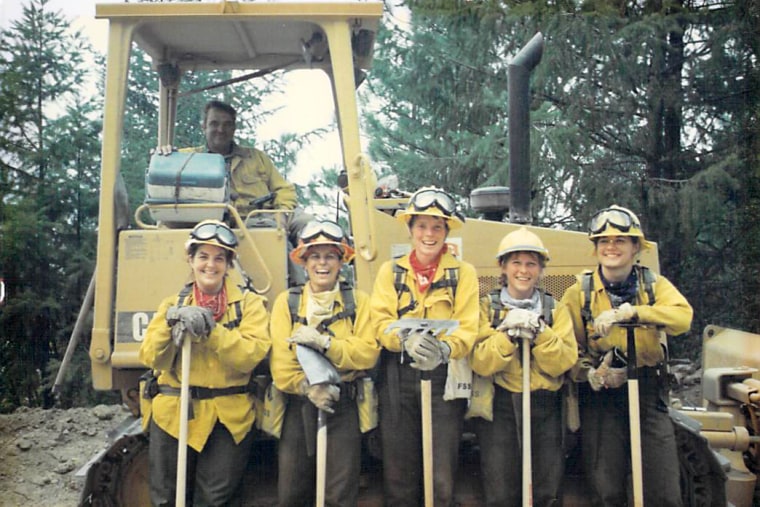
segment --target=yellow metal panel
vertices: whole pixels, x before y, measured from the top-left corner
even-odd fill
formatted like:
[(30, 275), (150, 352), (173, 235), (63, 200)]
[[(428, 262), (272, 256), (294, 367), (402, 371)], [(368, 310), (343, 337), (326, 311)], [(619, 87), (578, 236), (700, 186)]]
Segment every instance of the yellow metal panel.
[[(760, 335), (728, 328), (710, 325), (706, 327), (703, 333), (703, 346), (702, 353), (703, 371), (711, 368), (730, 367), (748, 367), (760, 370)], [(760, 379), (760, 373), (754, 373), (753, 378)]]
[[(137, 358), (138, 350), (148, 324), (163, 299), (179, 292), (191, 278), (191, 272), (184, 246), (190, 229), (143, 229), (122, 232), (119, 239), (119, 253), (115, 308), (114, 313), (114, 335), (113, 352), (110, 357), (111, 365), (115, 368), (136, 368), (143, 367)], [(267, 260), (267, 266), (273, 277), (267, 303), (272, 304), (275, 295), (286, 288), (286, 243), (284, 235), (276, 229), (249, 229), (247, 233), (263, 258)], [(247, 274), (255, 279), (259, 275), (251, 258), (253, 254), (251, 243), (242, 238), (239, 250), (240, 262)], [(242, 285), (243, 279), (239, 271), (232, 269), (229, 274), (237, 284)]]
[(99, 19), (108, 18), (153, 17), (168, 16), (172, 17), (191, 16), (256, 16), (310, 18), (351, 17), (364, 18), (379, 18), (383, 11), (383, 2), (318, 2), (247, 2), (243, 3), (237, 2), (162, 2), (160, 3), (109, 3), (97, 4), (95, 17)]

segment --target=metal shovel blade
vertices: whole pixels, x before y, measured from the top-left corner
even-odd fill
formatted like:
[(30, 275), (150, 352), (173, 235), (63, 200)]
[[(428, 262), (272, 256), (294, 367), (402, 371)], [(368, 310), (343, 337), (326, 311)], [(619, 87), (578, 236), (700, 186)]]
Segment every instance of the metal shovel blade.
[(340, 383), (340, 376), (331, 361), (319, 352), (309, 347), (300, 344), (296, 346), (296, 354), (298, 361), (302, 368), (310, 385), (323, 384), (323, 383), (336, 384)]
[(434, 319), (426, 319), (404, 318), (391, 323), (386, 328), (386, 333), (394, 329), (405, 330), (411, 333), (416, 332), (423, 333), (427, 332), (434, 336), (436, 336), (443, 332), (448, 335), (458, 328), (460, 322), (456, 320)]

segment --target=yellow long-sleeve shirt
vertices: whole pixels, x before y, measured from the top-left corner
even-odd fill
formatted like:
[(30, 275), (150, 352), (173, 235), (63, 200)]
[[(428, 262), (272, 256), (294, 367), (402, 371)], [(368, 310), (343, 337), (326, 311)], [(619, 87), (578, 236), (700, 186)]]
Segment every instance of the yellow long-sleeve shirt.
[[(357, 377), (358, 372), (370, 369), (375, 365), (380, 351), (375, 339), (374, 330), (370, 322), (369, 309), (369, 296), (361, 290), (354, 289), (356, 313), (353, 325), (351, 319), (341, 319), (330, 324), (329, 328), (334, 334), (331, 339), (331, 344), (325, 355), (335, 366), (343, 381), (351, 381)], [(272, 338), (272, 354), (270, 366), (274, 384), (281, 391), (293, 394), (301, 394), (299, 387), (306, 376), (297, 359), (294, 346), (286, 341), (301, 324), (297, 322), (293, 325), (288, 303), (289, 291), (284, 291), (275, 299), (270, 324), (270, 331)], [(300, 299), (298, 315), (305, 315), (310, 290), (307, 283)], [(332, 315), (342, 312), (344, 308), (343, 296), (339, 294), (336, 299)]]
[[(551, 326), (545, 326), (544, 330), (536, 336), (534, 344), (531, 348), (530, 377), (530, 391), (541, 390), (558, 391), (563, 383), (563, 375), (578, 361), (578, 349), (573, 332), (572, 322), (568, 309), (565, 305), (559, 304), (552, 310), (553, 321)], [(489, 297), (483, 297), (480, 304), (480, 328), (478, 342), (472, 351), (471, 364), (473, 371), (483, 376), (493, 375), (495, 383), (512, 392), (523, 392), (522, 380), (523, 368), (518, 346), (504, 332), (498, 331), (492, 327), (493, 311)], [(509, 312), (505, 310), (504, 317)]]
[(433, 284), (445, 278), (446, 269), (458, 268), (456, 297), (452, 300), (451, 289), (443, 287), (420, 293), (409, 260), (409, 254), (396, 260), (397, 264), (406, 270), (402, 283), (407, 285), (411, 291), (402, 293), (399, 300), (395, 287), (395, 274), (393, 270), (393, 261), (388, 261), (381, 266), (374, 284), (371, 307), (372, 319), (380, 344), (389, 351), (400, 352), (402, 347), (397, 333), (386, 333), (386, 327), (400, 318), (398, 310), (408, 305), (413, 297), (417, 304), (402, 318), (416, 318), (458, 320), (460, 326), (449, 335), (439, 337), (451, 347), (451, 360), (468, 357), (476, 340), (478, 329), (478, 278), (474, 267), (469, 263), (457, 260), (452, 254), (445, 253), (441, 258), (433, 280)]
[[(638, 293), (634, 307), (637, 313), (639, 323), (652, 325), (635, 329), (637, 366), (655, 366), (663, 360), (664, 356), (659, 337), (661, 330), (670, 335), (678, 335), (689, 331), (693, 315), (693, 309), (685, 298), (668, 279), (660, 275), (656, 275), (652, 287), (655, 297), (654, 305), (649, 305), (649, 299), (640, 276)], [(589, 366), (596, 366), (601, 356), (614, 347), (627, 351), (627, 333), (625, 329), (613, 326), (608, 336), (592, 340), (593, 330), (593, 322), (589, 321), (584, 325), (581, 313), (584, 303), (582, 273), (575, 284), (566, 290), (561, 302), (569, 308), (575, 336), (580, 346), (581, 356), (577, 365), (573, 370), (573, 378), (578, 381), (586, 381)], [(595, 318), (603, 311), (612, 309), (612, 303), (604, 288), (598, 270), (593, 270), (593, 289), (590, 295), (590, 313)]]
[[(268, 354), (271, 343), (268, 330), (269, 319), (264, 303), (264, 298), (251, 292), (244, 293), (227, 278), (225, 282), (228, 302), (227, 311), (211, 332), (207, 340), (192, 343), (190, 370), (190, 385), (211, 388), (219, 388), (247, 385), (252, 371)], [(251, 395), (243, 393), (202, 400), (192, 400), (194, 417), (188, 422), (188, 444), (197, 451), (202, 450), (217, 420), (224, 424), (238, 444), (250, 430), (255, 418)], [(139, 359), (149, 367), (159, 371), (158, 383), (176, 388), (181, 387), (181, 351), (172, 341), (171, 330), (166, 320), (166, 313), (169, 307), (177, 304), (178, 296), (172, 295), (163, 300), (148, 327), (139, 351)], [(158, 426), (175, 438), (179, 438), (179, 396), (158, 394), (152, 401), (152, 417)], [(223, 325), (237, 318), (236, 302), (240, 304), (242, 315), (239, 326), (228, 329)], [(184, 306), (195, 305), (191, 292), (185, 301)]]

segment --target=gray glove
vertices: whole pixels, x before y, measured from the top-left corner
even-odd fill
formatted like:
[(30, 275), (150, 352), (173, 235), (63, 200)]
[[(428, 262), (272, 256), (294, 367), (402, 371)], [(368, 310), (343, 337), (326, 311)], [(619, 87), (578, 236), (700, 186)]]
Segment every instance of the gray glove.
[[(177, 326), (188, 333), (197, 341), (208, 338), (208, 336), (216, 324), (211, 310), (205, 307), (193, 306), (172, 306), (167, 311), (166, 318), (169, 325), (173, 328)], [(181, 332), (173, 333), (176, 345), (180, 346), (185, 333)]]
[(448, 362), (451, 351), (449, 345), (433, 336), (428, 333), (410, 333), (403, 342), (404, 348), (414, 361), (411, 365), (414, 368), (425, 371), (429, 371), (434, 369), (441, 364)]
[(332, 414), (334, 413), (333, 405), (340, 399), (340, 391), (338, 387), (332, 384), (323, 383), (321, 384), (311, 385), (306, 388), (306, 394), (311, 403), (312, 403), (319, 409)]
[(509, 310), (502, 322), (498, 327), (498, 330), (503, 331), (507, 329), (521, 328), (531, 330), (535, 333), (540, 331), (543, 325), (539, 315), (529, 310), (518, 308), (514, 308)]
[(610, 366), (613, 358), (613, 351), (608, 351), (605, 355), (599, 367), (589, 369), (588, 377), (588, 381), (591, 387), (594, 391), (598, 391), (603, 388), (607, 388), (611, 389), (621, 387), (627, 380), (627, 367), (616, 368)]
[(545, 324), (538, 314), (528, 310), (519, 308), (510, 309), (498, 328), (496, 329), (500, 331), (505, 331), (508, 336), (514, 341), (528, 340), (532, 344), (537, 334), (543, 331)]
[(331, 336), (320, 334), (318, 330), (311, 326), (300, 326), (287, 341), (293, 344), (299, 344), (304, 345), (323, 353), (325, 351), (331, 346)]
[(637, 318), (636, 308), (628, 303), (623, 303), (620, 307), (602, 312), (594, 319), (594, 329), (595, 333), (602, 337), (607, 337), (612, 326), (619, 322), (627, 322)]

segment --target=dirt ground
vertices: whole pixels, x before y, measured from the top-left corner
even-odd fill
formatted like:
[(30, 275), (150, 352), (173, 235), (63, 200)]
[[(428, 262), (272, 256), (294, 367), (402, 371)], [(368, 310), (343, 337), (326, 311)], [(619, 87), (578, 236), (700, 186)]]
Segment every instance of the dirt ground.
[[(84, 480), (76, 475), (80, 468), (109, 445), (109, 431), (114, 429), (128, 414), (126, 409), (117, 405), (108, 406), (101, 405), (91, 408), (77, 408), (68, 410), (52, 409), (48, 410), (21, 408), (10, 414), (0, 414), (0, 507), (33, 506), (68, 507), (77, 505)], [(701, 389), (698, 383), (690, 382), (675, 389), (672, 397), (682, 400), (683, 406), (695, 406), (700, 404)]]
[(76, 472), (94, 456), (107, 447), (109, 440), (107, 433), (129, 414), (125, 409), (118, 405), (110, 406), (100, 405), (92, 408), (78, 408), (66, 410), (54, 409), (49, 410), (20, 408), (13, 413), (0, 415), (0, 507), (31, 506), (69, 507), (77, 505), (84, 478), (76, 477)]

